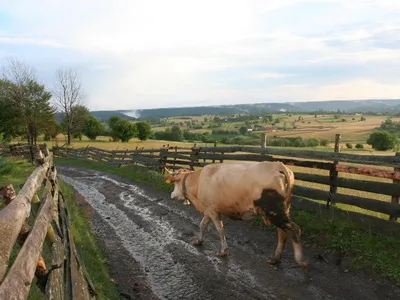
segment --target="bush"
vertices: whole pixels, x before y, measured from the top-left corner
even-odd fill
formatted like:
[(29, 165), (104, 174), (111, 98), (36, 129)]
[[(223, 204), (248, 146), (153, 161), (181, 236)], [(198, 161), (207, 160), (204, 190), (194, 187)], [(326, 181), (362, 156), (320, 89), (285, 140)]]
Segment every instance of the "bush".
[(393, 135), (386, 131), (378, 131), (371, 134), (367, 141), (367, 144), (371, 145), (375, 150), (380, 151), (385, 151), (390, 150), (395, 148), (398, 142), (397, 137)]
[(355, 148), (359, 149), (363, 149), (364, 148), (363, 144), (357, 143), (355, 146)]
[(105, 128), (105, 127), (101, 121), (100, 121), (96, 118), (92, 116), (90, 116), (85, 119), (83, 127), (83, 134), (84, 134), (91, 140), (95, 140), (98, 136), (104, 132)]
[(145, 121), (141, 121), (136, 123), (138, 133), (137, 134), (139, 139), (142, 141), (146, 140), (151, 137), (152, 134), (151, 129), (151, 124)]
[(329, 142), (327, 139), (324, 139), (320, 141), (320, 145), (326, 147), (324, 146), (328, 146)]
[(354, 146), (350, 143), (346, 143), (346, 147), (349, 149), (352, 149), (353, 147)]
[(319, 140), (315, 138), (312, 138), (308, 140), (308, 146), (311, 147), (317, 147), (319, 144)]

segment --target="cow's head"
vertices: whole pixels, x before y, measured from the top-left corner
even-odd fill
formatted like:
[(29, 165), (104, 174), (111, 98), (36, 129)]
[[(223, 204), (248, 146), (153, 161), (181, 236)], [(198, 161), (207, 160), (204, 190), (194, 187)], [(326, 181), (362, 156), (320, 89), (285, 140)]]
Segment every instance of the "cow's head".
[(190, 173), (192, 171), (185, 169), (180, 169), (175, 172), (173, 172), (165, 168), (166, 173), (167, 171), (167, 176), (164, 177), (164, 181), (169, 184), (174, 184), (174, 189), (172, 193), (171, 194), (171, 199), (178, 200), (186, 200), (185, 197), (183, 190), (183, 180), (184, 176), (186, 173)]

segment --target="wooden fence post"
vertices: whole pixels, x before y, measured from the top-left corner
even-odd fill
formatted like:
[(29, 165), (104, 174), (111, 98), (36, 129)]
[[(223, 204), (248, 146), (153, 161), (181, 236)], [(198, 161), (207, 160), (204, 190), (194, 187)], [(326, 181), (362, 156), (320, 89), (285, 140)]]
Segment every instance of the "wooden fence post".
[[(214, 142), (214, 147), (217, 147), (217, 141)], [(212, 163), (215, 163), (215, 159), (214, 160), (213, 158)]]
[(159, 169), (162, 174), (164, 171), (164, 167), (166, 167), (167, 154), (169, 149), (167, 148), (169, 147), (164, 147), (160, 149), (159, 158)]
[[(392, 196), (391, 204), (392, 203), (396, 203), (396, 204), (400, 203), (400, 197), (398, 196)], [(397, 221), (397, 217), (391, 216), (390, 215), (389, 220), (395, 222)], [(400, 185), (400, 180), (393, 179), (393, 184), (395, 184)], [(400, 167), (395, 167), (394, 170), (394, 172), (400, 172)], [(398, 152), (394, 155), (396, 156), (400, 156), (400, 152)]]
[(266, 138), (267, 134), (265, 133), (264, 132), (261, 136), (261, 145), (260, 143), (261, 148), (266, 148)]
[[(334, 199), (336, 195), (337, 191), (337, 189), (336, 180), (338, 176), (338, 172), (336, 169), (336, 164), (337, 166), (338, 162), (336, 159), (333, 163), (332, 167), (330, 170), (330, 189), (327, 204), (327, 208), (329, 208), (331, 203)], [(336, 133), (335, 137), (335, 141), (334, 152), (339, 154), (340, 150), (340, 143), (341, 135)]]
[(199, 158), (198, 160), (197, 156), (199, 152), (199, 148), (196, 147), (196, 143), (193, 148), (190, 150), (192, 150), (190, 156), (190, 169), (193, 170), (194, 170), (194, 166), (197, 165), (198, 165), (199, 161)]

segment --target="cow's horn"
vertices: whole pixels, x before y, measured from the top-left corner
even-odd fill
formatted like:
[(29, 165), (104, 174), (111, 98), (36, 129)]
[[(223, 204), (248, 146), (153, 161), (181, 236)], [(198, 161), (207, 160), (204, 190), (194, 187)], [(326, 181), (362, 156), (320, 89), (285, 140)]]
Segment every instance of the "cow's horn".
[(165, 171), (172, 175), (175, 173), (169, 170), (165, 167), (164, 166)]

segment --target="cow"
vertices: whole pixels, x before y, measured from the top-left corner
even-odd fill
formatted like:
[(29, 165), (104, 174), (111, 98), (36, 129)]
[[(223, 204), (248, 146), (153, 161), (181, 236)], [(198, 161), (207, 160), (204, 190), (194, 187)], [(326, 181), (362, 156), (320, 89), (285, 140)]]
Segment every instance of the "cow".
[(262, 161), (264, 162), (213, 163), (195, 171), (184, 169), (173, 172), (165, 168), (166, 174), (164, 178), (166, 183), (175, 185), (170, 197), (175, 200), (190, 201), (197, 211), (204, 215), (200, 223), (198, 237), (192, 244), (197, 245), (202, 245), (205, 231), (212, 220), (219, 234), (221, 248), (217, 255), (222, 257), (227, 255), (228, 249), (223, 223), (221, 219), (221, 214), (233, 220), (252, 220), (257, 216), (261, 216), (265, 224), (274, 224), (277, 228), (278, 243), (274, 255), (266, 261), (270, 264), (276, 264), (280, 263), (287, 238), (291, 239), (294, 251), (295, 260), (306, 272), (308, 262), (304, 259), (301, 241), (301, 228), (291, 220), (290, 215), (291, 198), (294, 181), (294, 173), (281, 162)]

